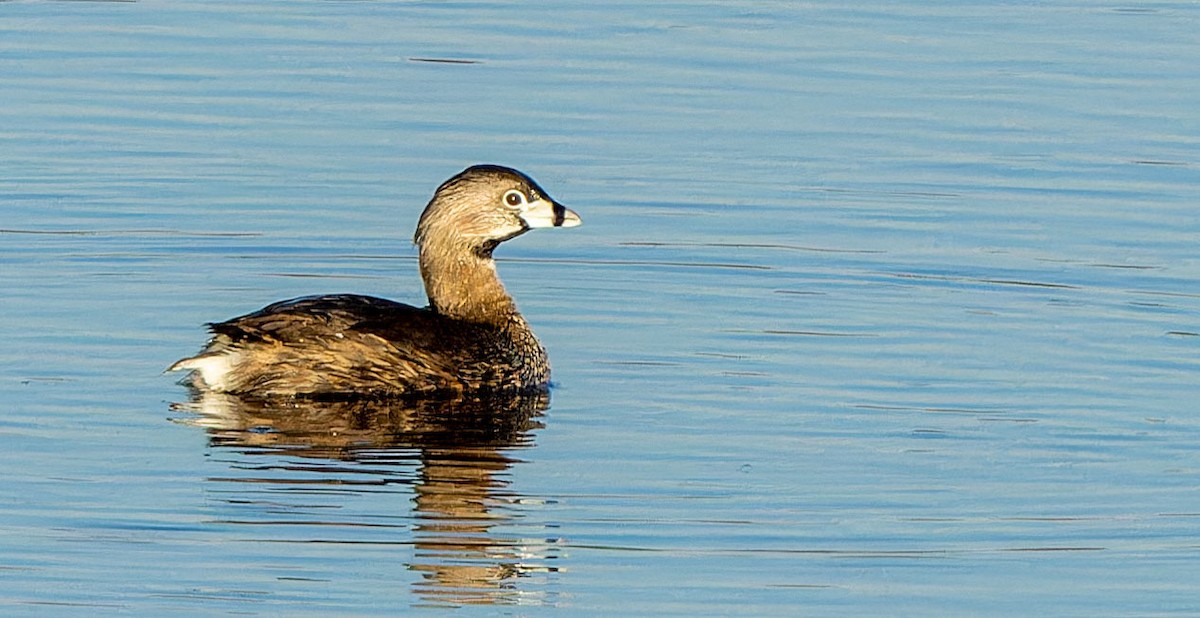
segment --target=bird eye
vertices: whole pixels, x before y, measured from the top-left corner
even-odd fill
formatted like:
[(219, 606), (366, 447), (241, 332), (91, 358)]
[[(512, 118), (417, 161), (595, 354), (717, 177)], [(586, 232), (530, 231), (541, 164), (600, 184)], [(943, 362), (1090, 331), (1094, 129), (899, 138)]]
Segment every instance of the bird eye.
[(526, 202), (526, 197), (522, 192), (515, 190), (509, 190), (504, 196), (505, 203), (511, 206), (518, 206)]

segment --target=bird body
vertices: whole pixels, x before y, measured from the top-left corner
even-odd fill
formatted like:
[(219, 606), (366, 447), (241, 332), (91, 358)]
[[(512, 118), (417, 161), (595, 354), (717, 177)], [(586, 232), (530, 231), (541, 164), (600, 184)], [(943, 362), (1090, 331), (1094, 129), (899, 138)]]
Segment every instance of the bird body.
[(497, 245), (535, 227), (570, 227), (580, 224), (579, 216), (552, 200), (532, 179), (513, 169), (496, 166), (473, 166), (442, 184), (421, 216), (415, 237), (429, 305), (425, 309), (379, 298), (356, 295), (311, 296), (278, 302), (252, 313), (209, 326), (213, 336), (201, 353), (173, 364), (168, 371), (191, 370), (191, 385), (201, 391), (260, 396), (355, 397), (417, 397), (474, 392), (507, 392), (545, 388), (551, 375), (547, 354), (499, 280), (491, 254)]

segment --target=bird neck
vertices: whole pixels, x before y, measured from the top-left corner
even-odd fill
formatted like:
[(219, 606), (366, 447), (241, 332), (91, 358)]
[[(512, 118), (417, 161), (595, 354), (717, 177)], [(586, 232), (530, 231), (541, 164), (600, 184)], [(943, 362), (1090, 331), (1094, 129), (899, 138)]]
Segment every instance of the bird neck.
[(420, 247), (420, 269), (431, 308), (439, 314), (466, 321), (502, 327), (525, 324), (518, 312), (514, 302), (506, 291), (497, 274), (494, 262), (489, 255), (482, 255), (473, 251), (464, 251), (460, 248), (454, 251), (443, 251), (436, 245)]

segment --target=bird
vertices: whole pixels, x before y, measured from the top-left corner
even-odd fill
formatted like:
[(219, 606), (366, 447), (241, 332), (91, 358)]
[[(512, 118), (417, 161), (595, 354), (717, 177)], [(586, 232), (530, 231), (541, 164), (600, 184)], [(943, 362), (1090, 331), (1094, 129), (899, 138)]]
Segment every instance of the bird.
[(189, 371), (181, 382), (200, 392), (265, 398), (458, 397), (548, 389), (551, 370), (545, 350), (498, 277), (492, 253), (498, 245), (535, 228), (580, 226), (580, 216), (553, 199), (533, 179), (516, 169), (491, 164), (471, 166), (439, 185), (419, 218), (414, 237), (428, 305), (420, 308), (383, 298), (351, 294), (308, 296), (273, 303), (255, 312), (208, 325), (212, 337), (198, 354), (175, 362), (166, 371)]

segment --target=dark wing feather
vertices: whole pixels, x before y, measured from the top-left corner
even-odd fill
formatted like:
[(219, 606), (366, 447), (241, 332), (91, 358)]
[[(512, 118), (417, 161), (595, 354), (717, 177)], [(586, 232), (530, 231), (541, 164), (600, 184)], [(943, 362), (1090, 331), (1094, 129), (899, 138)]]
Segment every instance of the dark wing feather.
[(237, 350), (240, 361), (231, 391), (269, 394), (276, 392), (370, 392), (387, 395), (411, 394), (436, 391), (459, 391), (491, 385), (499, 386), (521, 381), (525, 360), (514, 356), (509, 341), (495, 329), (447, 318), (431, 311), (383, 299), (356, 295), (332, 295), (301, 298), (275, 303), (253, 313), (209, 326), (215, 336), (205, 353)]
[(428, 311), (392, 301), (373, 297), (354, 295), (325, 295), (298, 298), (274, 303), (258, 311), (223, 322), (208, 325), (213, 334), (223, 335), (236, 342), (284, 343), (301, 341), (309, 337), (350, 329), (363, 322), (409, 318), (419, 321)]

